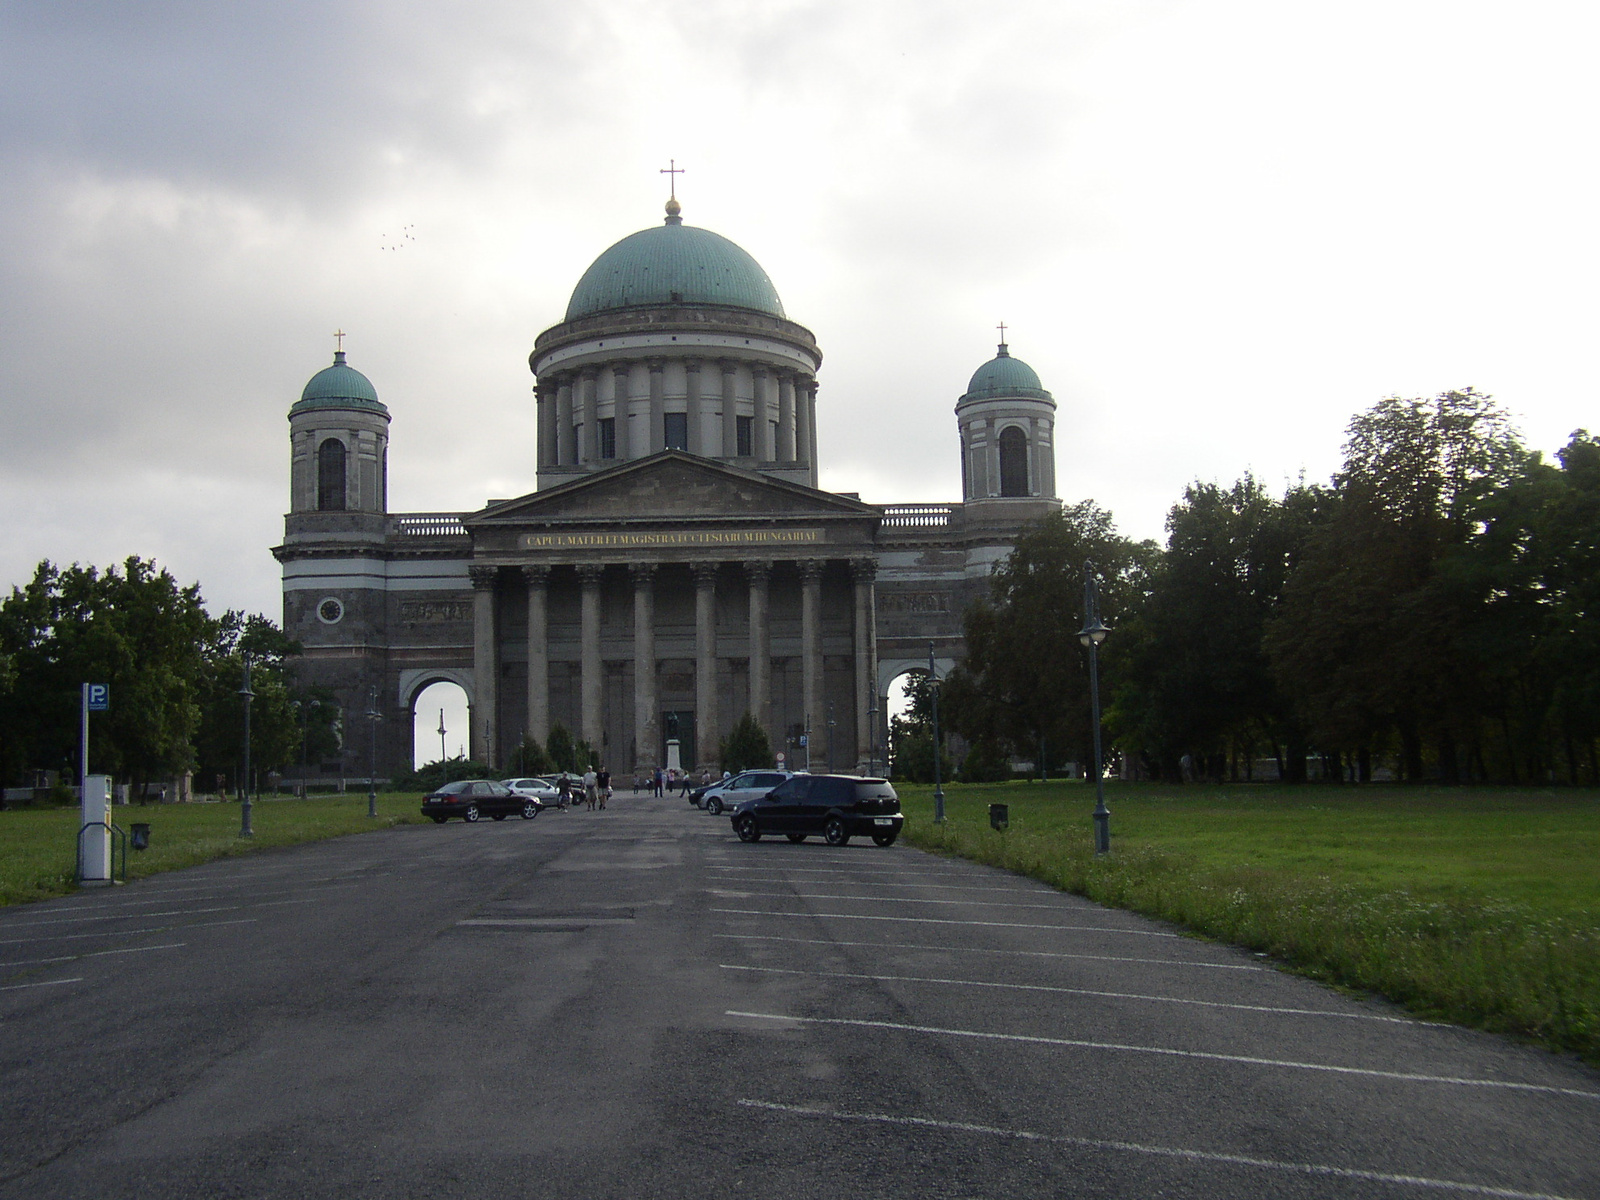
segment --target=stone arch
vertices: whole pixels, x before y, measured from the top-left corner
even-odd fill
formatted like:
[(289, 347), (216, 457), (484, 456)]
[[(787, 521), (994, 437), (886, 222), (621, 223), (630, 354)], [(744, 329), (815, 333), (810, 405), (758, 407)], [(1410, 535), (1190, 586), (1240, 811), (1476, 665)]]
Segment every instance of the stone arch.
[(317, 451), (317, 510), (322, 511), (343, 511), (347, 509), (348, 489), (347, 485), (348, 451), (343, 440), (336, 437), (328, 437), (321, 442)]
[(418, 708), (422, 695), (437, 684), (447, 684), (459, 689), (465, 704), (454, 703), (447, 697), (440, 699), (441, 706), (459, 710), (447, 723), (451, 731), (459, 736), (463, 743), (469, 743), (468, 729), (474, 697), (473, 672), (470, 668), (426, 668), (401, 671), (396, 697), (396, 706), (409, 715), (405, 725), (410, 750), (407, 755), (408, 765), (417, 765), (418, 760), (433, 761), (434, 756), (429, 747), (436, 748), (431, 717)]
[(1030, 494), (1028, 461), (1029, 457), (1028, 436), (1020, 426), (1012, 424), (1001, 430), (998, 439), (998, 452), (1000, 472), (1000, 496), (1005, 497), (1026, 497)]

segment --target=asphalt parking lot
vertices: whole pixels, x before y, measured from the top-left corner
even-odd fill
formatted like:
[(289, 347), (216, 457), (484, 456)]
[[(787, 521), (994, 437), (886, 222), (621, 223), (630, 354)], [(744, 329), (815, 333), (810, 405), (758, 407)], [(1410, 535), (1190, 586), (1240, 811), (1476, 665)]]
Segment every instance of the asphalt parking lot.
[(1467, 1196), (1600, 1198), (1600, 1072), (1485, 1035), (1416, 1021), (1382, 1003), (1342, 996), (1236, 952), (999, 872), (898, 846), (738, 843), (725, 818), (622, 792), (606, 812), (545, 813), (538, 821), (417, 826), (231, 861), (0, 913), (0, 1197), (186, 1196), (1356, 1197)]

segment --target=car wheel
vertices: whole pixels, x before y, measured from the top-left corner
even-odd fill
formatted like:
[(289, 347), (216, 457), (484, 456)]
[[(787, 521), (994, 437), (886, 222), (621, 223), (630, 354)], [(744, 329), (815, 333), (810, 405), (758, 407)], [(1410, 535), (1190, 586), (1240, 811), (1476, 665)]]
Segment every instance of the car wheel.
[(755, 818), (749, 815), (745, 815), (736, 822), (735, 829), (739, 839), (743, 842), (752, 843), (760, 840), (761, 832)]
[(871, 835), (873, 841), (877, 846), (886, 848), (890, 846), (895, 842), (898, 832), (896, 829), (884, 832), (875, 832)]
[(786, 835), (790, 843), (803, 843), (806, 839), (807, 835), (803, 833), (790, 833)]
[(473, 804), (468, 806), (462, 814), (465, 821), (472, 823), (479, 821), (481, 815), (477, 805)]
[(720, 799), (714, 797), (705, 801), (704, 808), (714, 816), (720, 815), (723, 811)]
[(435, 815), (431, 818), (435, 823), (444, 824), (448, 819), (444, 816)]
[(531, 803), (525, 803), (521, 810), (521, 817), (526, 820), (531, 820), (539, 816), (540, 808), (537, 804)]
[(844, 846), (850, 841), (850, 835), (842, 819), (835, 816), (828, 819), (824, 828), (824, 838), (829, 846)]

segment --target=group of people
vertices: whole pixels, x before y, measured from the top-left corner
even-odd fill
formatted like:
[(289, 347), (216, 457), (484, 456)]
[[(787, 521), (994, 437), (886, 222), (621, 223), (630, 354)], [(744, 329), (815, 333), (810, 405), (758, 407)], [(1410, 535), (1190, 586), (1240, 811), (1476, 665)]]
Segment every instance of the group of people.
[(612, 792), (610, 772), (602, 767), (597, 770), (592, 768), (586, 771), (580, 780), (564, 774), (557, 779), (561, 806), (576, 806), (580, 798), (588, 810), (605, 809)]
[[(634, 780), (634, 792), (644, 791), (656, 797), (670, 795), (676, 790), (686, 795), (696, 784), (689, 771), (676, 768), (658, 768), (646, 773), (636, 773)], [(700, 786), (710, 781), (709, 772), (702, 769), (699, 780)]]

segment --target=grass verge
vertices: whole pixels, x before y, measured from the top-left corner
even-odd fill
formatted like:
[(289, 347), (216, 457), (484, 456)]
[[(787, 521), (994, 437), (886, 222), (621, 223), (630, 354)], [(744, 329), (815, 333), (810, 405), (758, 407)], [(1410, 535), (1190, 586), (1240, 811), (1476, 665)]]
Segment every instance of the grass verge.
[[(1458, 789), (1119, 786), (1108, 790), (1114, 852), (1096, 860), (1091, 839), (1092, 790), (1082, 783), (955, 786), (947, 795), (945, 825), (934, 825), (930, 788), (902, 787), (907, 839), (917, 846), (1006, 868), (1104, 903), (1176, 923), (1196, 933), (1264, 953), (1322, 982), (1387, 996), (1420, 1015), (1526, 1038), (1600, 1064), (1600, 793)], [(990, 830), (987, 805), (1009, 804), (1009, 830)]]
[[(117, 807), (111, 820), (126, 831), (134, 821), (151, 824), (151, 847), (143, 852), (128, 850), (127, 873), (130, 880), (213, 860), (426, 820), (419, 813), (420, 795), (379, 795), (377, 819), (367, 817), (367, 797), (353, 794), (254, 802), (252, 839), (239, 838), (240, 805), (236, 803), (200, 803)], [(76, 836), (80, 827), (79, 810), (73, 809), (23, 809), (0, 812), (0, 905), (16, 904), (65, 894), (75, 890)]]

